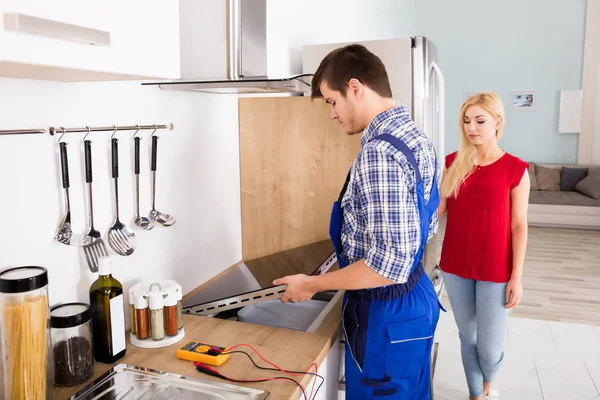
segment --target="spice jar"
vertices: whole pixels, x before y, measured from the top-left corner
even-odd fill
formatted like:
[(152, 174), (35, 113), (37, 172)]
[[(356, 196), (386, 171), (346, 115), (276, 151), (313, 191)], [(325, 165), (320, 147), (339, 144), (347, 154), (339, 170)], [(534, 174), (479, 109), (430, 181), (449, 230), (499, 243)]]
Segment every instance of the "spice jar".
[(82, 303), (70, 303), (51, 307), (51, 331), (55, 369), (55, 382), (57, 386), (72, 386), (80, 384), (89, 379), (93, 373), (93, 360), (91, 326), (91, 313), (89, 305)]
[(182, 298), (182, 289), (181, 285), (177, 284), (176, 283), (177, 299), (177, 323), (178, 329), (184, 328), (183, 327), (183, 319)]
[(136, 332), (136, 337), (141, 340), (149, 338), (149, 330), (148, 299), (143, 295), (139, 295), (135, 300), (135, 310)]
[(170, 287), (164, 300), (164, 316), (165, 334), (169, 336), (177, 335), (178, 331), (177, 318), (177, 296), (176, 289), (173, 285), (172, 287)]
[(54, 365), (49, 327), (50, 311), (48, 301), (48, 274), (46, 268), (34, 266), (27, 266), (7, 269), (0, 272), (0, 334), (4, 384), (2, 388), (4, 399), (52, 399), (54, 383)]
[(135, 300), (135, 296), (134, 289), (133, 287), (129, 289), (129, 305), (130, 311), (131, 333), (136, 334), (137, 327), (136, 325), (136, 321)]
[(163, 305), (163, 296), (162, 292), (155, 291), (148, 294), (149, 301), (150, 315), (150, 325), (151, 335), (152, 339), (157, 340), (163, 339), (165, 336), (164, 320)]

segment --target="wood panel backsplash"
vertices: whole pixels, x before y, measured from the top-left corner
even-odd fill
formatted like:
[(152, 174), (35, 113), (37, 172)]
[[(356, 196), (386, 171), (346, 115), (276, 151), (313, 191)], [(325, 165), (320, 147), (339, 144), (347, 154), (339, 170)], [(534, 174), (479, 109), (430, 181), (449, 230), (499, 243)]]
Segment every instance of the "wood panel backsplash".
[(333, 202), (337, 199), (349, 169), (360, 149), (360, 135), (348, 136), (340, 127), (338, 122), (330, 120), (328, 107), (323, 100), (306, 97), (276, 97), (272, 98), (243, 98), (239, 100), (242, 232), (243, 259), (249, 260), (327, 239), (330, 213)]

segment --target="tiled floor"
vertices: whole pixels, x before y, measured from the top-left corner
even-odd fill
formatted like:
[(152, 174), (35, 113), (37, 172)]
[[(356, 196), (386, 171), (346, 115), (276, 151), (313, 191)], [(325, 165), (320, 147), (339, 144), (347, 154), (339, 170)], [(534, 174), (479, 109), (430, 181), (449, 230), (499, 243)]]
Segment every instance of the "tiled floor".
[[(493, 389), (497, 390), (499, 396), (492, 399), (513, 400), (521, 399), (532, 400), (600, 400), (600, 327), (562, 322), (510, 317), (508, 322), (504, 364), (498, 376)], [(460, 355), (460, 346), (457, 330), (451, 312), (442, 314), (436, 334), (436, 340), (439, 344), (438, 356), (434, 380), (435, 392), (435, 400), (465, 400), (469, 398)]]
[[(529, 227), (529, 239), (523, 275), (524, 297), (522, 303), (510, 313), (505, 344), (505, 361), (494, 386), (500, 395), (489, 400), (600, 400), (600, 261), (600, 231), (589, 231), (570, 229)], [(460, 345), (448, 298), (444, 292), (443, 304), (450, 312), (442, 314), (436, 335), (439, 351), (434, 381), (436, 400), (465, 400), (469, 398), (460, 355)], [(439, 253), (444, 233), (444, 220), (437, 238)]]

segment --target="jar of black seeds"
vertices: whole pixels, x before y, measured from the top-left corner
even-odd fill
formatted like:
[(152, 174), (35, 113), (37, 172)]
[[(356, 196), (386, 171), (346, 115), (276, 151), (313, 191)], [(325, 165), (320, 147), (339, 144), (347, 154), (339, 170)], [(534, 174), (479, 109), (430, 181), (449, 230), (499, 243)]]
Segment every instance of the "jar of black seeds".
[(55, 367), (55, 385), (60, 386), (74, 386), (82, 383), (92, 377), (93, 371), (93, 355), (91, 329), (91, 313), (89, 305), (82, 303), (68, 303), (52, 307), (50, 315), (51, 323), (51, 333)]

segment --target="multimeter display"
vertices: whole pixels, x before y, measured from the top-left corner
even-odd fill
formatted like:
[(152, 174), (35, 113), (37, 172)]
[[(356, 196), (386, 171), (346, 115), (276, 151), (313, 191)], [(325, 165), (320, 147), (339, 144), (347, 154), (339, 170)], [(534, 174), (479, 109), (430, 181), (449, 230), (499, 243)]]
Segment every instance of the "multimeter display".
[(230, 356), (230, 354), (221, 354), (226, 351), (226, 348), (207, 344), (196, 341), (189, 341), (176, 351), (176, 357), (184, 360), (195, 361), (210, 365), (221, 366)]

